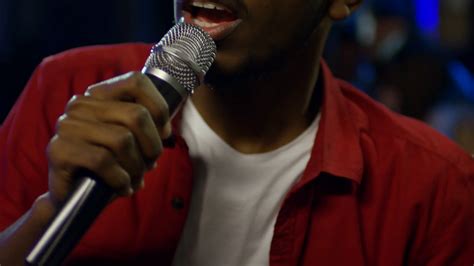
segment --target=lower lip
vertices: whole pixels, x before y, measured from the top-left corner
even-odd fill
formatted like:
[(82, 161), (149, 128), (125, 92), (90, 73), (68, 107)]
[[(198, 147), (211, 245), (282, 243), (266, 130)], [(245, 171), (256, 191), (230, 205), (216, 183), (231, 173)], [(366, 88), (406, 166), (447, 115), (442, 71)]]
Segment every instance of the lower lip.
[(222, 40), (226, 38), (239, 26), (242, 21), (242, 19), (238, 19), (234, 21), (224, 22), (217, 23), (217, 25), (209, 27), (203, 27), (198, 25), (194, 22), (194, 18), (192, 17), (191, 13), (186, 11), (182, 11), (184, 22), (190, 24), (201, 27), (204, 31), (208, 33), (214, 41), (218, 41)]

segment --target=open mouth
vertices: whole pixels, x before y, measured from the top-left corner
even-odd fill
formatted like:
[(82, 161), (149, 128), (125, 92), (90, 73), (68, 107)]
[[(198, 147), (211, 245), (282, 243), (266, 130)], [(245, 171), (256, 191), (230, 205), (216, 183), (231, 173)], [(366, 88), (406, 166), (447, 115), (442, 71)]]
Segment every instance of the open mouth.
[(183, 7), (182, 14), (185, 22), (191, 24), (201, 27), (216, 41), (224, 39), (234, 31), (243, 20), (239, 18), (238, 11), (234, 8), (223, 4), (217, 1), (190, 0)]

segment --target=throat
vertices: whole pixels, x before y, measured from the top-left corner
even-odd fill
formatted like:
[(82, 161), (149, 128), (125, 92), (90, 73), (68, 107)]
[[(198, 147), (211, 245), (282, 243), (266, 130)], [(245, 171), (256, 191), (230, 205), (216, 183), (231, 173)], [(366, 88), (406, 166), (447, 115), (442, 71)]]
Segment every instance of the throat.
[(272, 101), (266, 102), (262, 99), (257, 105), (251, 97), (240, 97), (234, 94), (232, 99), (228, 99), (233, 95), (223, 95), (217, 91), (204, 88), (199, 90), (193, 95), (192, 100), (202, 117), (212, 130), (229, 145), (236, 150), (244, 154), (252, 154), (269, 152), (277, 149), (291, 142), (309, 127), (315, 119), (316, 115), (305, 112), (302, 101), (298, 106), (289, 104), (276, 98)]
[(320, 56), (322, 49), (315, 45), (311, 45), (300, 51), (296, 52), (284, 62), (281, 67), (267, 71), (256, 71), (258, 77), (250, 75), (242, 77), (237, 73), (224, 75), (217, 69), (211, 72), (209, 83), (214, 89), (205, 86), (197, 90), (192, 97), (193, 102), (206, 123), (223, 139), (235, 149), (244, 153), (253, 153), (270, 151), (278, 148), (292, 141), (309, 127), (317, 116), (322, 102), (323, 87), (323, 79), (318, 79), (320, 72)]

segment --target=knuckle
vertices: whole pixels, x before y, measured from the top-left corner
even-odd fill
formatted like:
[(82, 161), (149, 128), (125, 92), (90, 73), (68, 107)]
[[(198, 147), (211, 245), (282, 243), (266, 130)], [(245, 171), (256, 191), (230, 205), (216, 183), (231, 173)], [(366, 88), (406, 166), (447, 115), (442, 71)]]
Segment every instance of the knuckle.
[(160, 157), (163, 152), (163, 146), (161, 145), (157, 145), (153, 150), (152, 148), (151, 155), (152, 159), (155, 160), (159, 157)]
[(132, 132), (127, 130), (121, 130), (121, 132), (117, 134), (117, 135), (114, 141), (114, 148), (121, 153), (127, 152), (131, 150), (134, 145), (134, 136)]
[(95, 84), (88, 87), (84, 95), (87, 97), (88, 96), (96, 97), (101, 95), (102, 91), (103, 83), (98, 83), (100, 84)]
[(98, 147), (98, 149), (93, 153), (91, 155), (88, 159), (87, 165), (88, 163), (90, 170), (95, 171), (102, 173), (111, 165), (113, 160), (113, 156), (104, 148)]
[(56, 124), (55, 129), (56, 127), (56, 132), (57, 134), (64, 131), (64, 129), (66, 126), (68, 120), (68, 116), (65, 114), (64, 114), (60, 116), (57, 121)]
[(86, 101), (86, 97), (82, 95), (74, 95), (69, 101), (66, 106), (66, 113), (79, 109), (84, 106), (84, 105)]
[(50, 160), (54, 161), (58, 161), (59, 157), (58, 155), (60, 154), (59, 151), (61, 150), (59, 146), (59, 138), (56, 134), (49, 142), (46, 149), (46, 152)]
[(115, 173), (113, 179), (111, 179), (109, 183), (116, 189), (123, 191), (126, 191), (130, 186), (131, 182), (131, 178), (129, 174), (125, 171), (117, 171), (117, 173)]
[(142, 128), (147, 121), (150, 117), (148, 110), (144, 107), (140, 105), (136, 104), (131, 109), (129, 113), (130, 113), (129, 120), (130, 126), (134, 127), (135, 128)]
[(129, 175), (124, 174), (122, 175), (117, 175), (114, 179), (115, 186), (117, 186), (119, 188), (125, 188), (129, 187), (130, 183), (130, 179)]
[(80, 96), (81, 95), (73, 95), (69, 100), (66, 106), (68, 107), (72, 105)]
[(64, 136), (71, 135), (70, 133), (75, 131), (76, 130), (77, 130), (76, 126), (77, 126), (73, 118), (70, 118), (68, 115), (64, 114), (57, 120), (56, 127), (56, 134), (59, 136)]
[(130, 72), (128, 80), (129, 80), (130, 84), (131, 87), (140, 88), (141, 88), (145, 81), (145, 75), (140, 72), (136, 71), (132, 71), (134, 72)]
[(166, 102), (162, 104), (159, 104), (158, 107), (158, 121), (159, 121), (161, 126), (163, 126), (168, 122), (169, 118), (169, 109), (167, 104)]
[(135, 182), (137, 180), (141, 179), (146, 172), (147, 169), (145, 165), (139, 165), (141, 166), (137, 166), (137, 168), (132, 172), (130, 174), (131, 177), (130, 182)]

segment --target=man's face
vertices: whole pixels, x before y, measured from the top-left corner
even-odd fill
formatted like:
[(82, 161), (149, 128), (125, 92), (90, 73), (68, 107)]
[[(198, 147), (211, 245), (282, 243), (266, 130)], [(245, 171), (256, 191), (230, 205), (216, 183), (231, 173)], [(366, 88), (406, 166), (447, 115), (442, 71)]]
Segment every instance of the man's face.
[(315, 29), (321, 22), (322, 17), (326, 14), (326, 5), (329, 0), (175, 0), (177, 18), (184, 17), (185, 22), (200, 26), (211, 35), (218, 45), (218, 53), (214, 69), (222, 75), (227, 76), (265, 69), (269, 63), (275, 62), (275, 58), (282, 58), (293, 50), (301, 48)]

